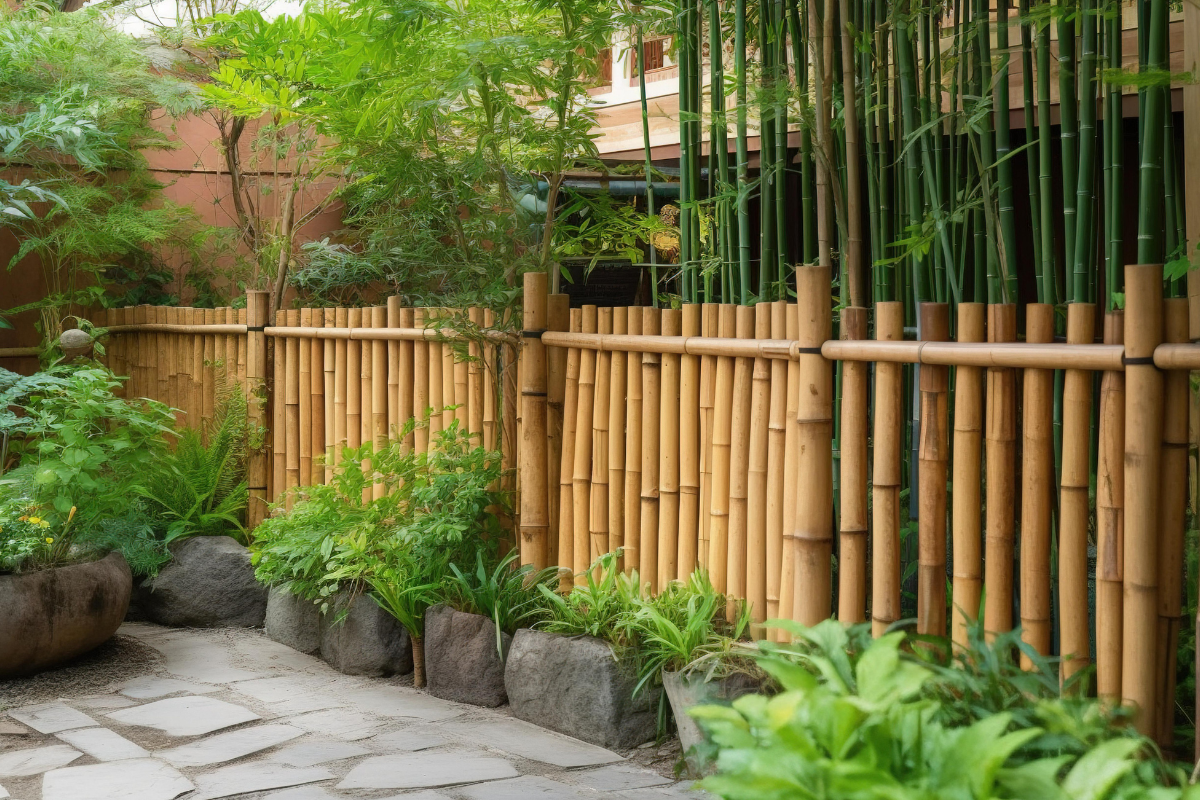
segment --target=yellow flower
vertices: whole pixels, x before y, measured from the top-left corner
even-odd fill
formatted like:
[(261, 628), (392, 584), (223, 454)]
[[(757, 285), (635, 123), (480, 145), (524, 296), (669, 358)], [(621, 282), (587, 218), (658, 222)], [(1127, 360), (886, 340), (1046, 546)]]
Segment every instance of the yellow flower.
[(47, 537), (45, 541), (46, 541), (47, 544), (53, 544), (55, 540), (51, 537)]
[(41, 528), (45, 529), (49, 527), (50, 523), (46, 520), (39, 520), (38, 524)]
[(72, 506), (70, 510), (67, 522), (68, 524), (72, 519), (76, 512), (76, 506)]
[(39, 524), (42, 520), (36, 516), (32, 516), (27, 519), (32, 524)]

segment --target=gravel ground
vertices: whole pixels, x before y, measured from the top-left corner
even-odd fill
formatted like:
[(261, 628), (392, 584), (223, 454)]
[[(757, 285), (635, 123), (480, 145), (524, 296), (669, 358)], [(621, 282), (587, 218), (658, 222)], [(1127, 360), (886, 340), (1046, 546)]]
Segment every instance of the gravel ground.
[(77, 697), (106, 692), (137, 676), (160, 673), (163, 658), (160, 653), (132, 636), (118, 634), (93, 651), (72, 661), (61, 667), (27, 678), (0, 682), (0, 711), (12, 707), (48, 701), (65, 697)]

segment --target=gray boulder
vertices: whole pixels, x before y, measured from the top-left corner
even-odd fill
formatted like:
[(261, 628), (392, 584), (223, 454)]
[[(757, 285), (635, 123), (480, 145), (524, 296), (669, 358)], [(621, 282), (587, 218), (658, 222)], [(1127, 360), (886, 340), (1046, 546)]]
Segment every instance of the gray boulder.
[(172, 626), (205, 628), (228, 627), (255, 627), (263, 624), (267, 605), (267, 587), (256, 581), (249, 551), (231, 537), (198, 536), (178, 541), (170, 546), (173, 559), (158, 575), (144, 584), (150, 593), (141, 593), (139, 600), (140, 611), (152, 622)]
[(633, 697), (636, 677), (632, 669), (618, 660), (607, 643), (591, 637), (567, 637), (522, 628), (514, 637), (505, 668), (505, 684), (512, 710), (516, 717), (607, 748), (628, 749), (652, 739), (656, 732), (657, 692), (645, 692), (635, 701)]
[(274, 587), (269, 590), (265, 619), (265, 632), (269, 638), (304, 653), (314, 653), (320, 649), (321, 633), (320, 629), (321, 615), (318, 605), (278, 587)]
[(320, 656), (341, 673), (376, 677), (412, 672), (412, 650), (408, 633), (403, 626), (379, 606), (373, 598), (364, 594), (343, 592), (334, 597), (327, 612), (320, 619)]
[(485, 707), (495, 707), (507, 702), (504, 673), (504, 662), (500, 649), (507, 655), (512, 638), (503, 632), (499, 649), (493, 620), (480, 615), (460, 612), (444, 605), (428, 608), (425, 617), (425, 660), (427, 679), (426, 690), (438, 698)]

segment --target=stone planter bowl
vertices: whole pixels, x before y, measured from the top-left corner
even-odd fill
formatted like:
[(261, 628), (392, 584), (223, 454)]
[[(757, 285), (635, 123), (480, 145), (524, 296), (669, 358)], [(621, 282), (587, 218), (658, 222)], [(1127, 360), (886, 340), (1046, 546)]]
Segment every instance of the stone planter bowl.
[(45, 570), (33, 573), (0, 577), (0, 680), (30, 675), (66, 662), (93, 649), (111, 637), (122, 623), (130, 600), (132, 577), (124, 556), (114, 553), (98, 561)]
[(689, 770), (694, 777), (702, 777), (703, 767), (698, 758), (690, 752), (693, 747), (705, 741), (705, 735), (688, 711), (697, 705), (729, 705), (740, 696), (755, 692), (761, 688), (758, 682), (746, 675), (737, 673), (726, 677), (708, 680), (702, 672), (689, 672), (682, 670), (662, 672), (663, 686), (668, 698), (677, 727), (681, 746)]

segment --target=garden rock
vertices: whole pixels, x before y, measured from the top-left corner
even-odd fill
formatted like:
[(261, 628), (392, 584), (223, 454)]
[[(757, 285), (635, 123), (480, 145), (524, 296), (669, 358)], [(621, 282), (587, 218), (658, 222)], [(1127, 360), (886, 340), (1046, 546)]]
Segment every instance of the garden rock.
[(412, 669), (412, 655), (410, 639), (404, 627), (378, 605), (371, 597), (361, 594), (342, 593), (336, 596), (326, 614), (321, 618), (320, 653), (322, 658), (337, 670), (345, 674), (375, 677), (409, 673)]
[(635, 701), (632, 695), (637, 681), (633, 670), (616, 658), (608, 644), (593, 637), (567, 637), (522, 628), (514, 637), (505, 668), (505, 683), (512, 711), (519, 718), (607, 748), (628, 749), (652, 739), (656, 732), (658, 696), (653, 692), (646, 692)]
[(277, 587), (269, 590), (265, 618), (265, 632), (269, 638), (304, 653), (314, 653), (320, 649), (321, 637), (321, 614), (318, 606), (312, 602)]
[(170, 545), (173, 560), (156, 577), (146, 582), (151, 594), (141, 596), (141, 609), (152, 622), (170, 626), (211, 628), (222, 627), (255, 627), (263, 624), (267, 605), (267, 588), (256, 581), (248, 550), (231, 537), (192, 537)]
[(511, 642), (510, 635), (501, 633), (501, 647), (497, 648), (496, 629), (493, 620), (481, 615), (460, 612), (444, 605), (428, 608), (425, 617), (425, 658), (427, 678), (427, 692), (443, 699), (485, 707), (495, 707), (507, 702), (504, 677), (504, 662), (500, 650), (507, 656)]

